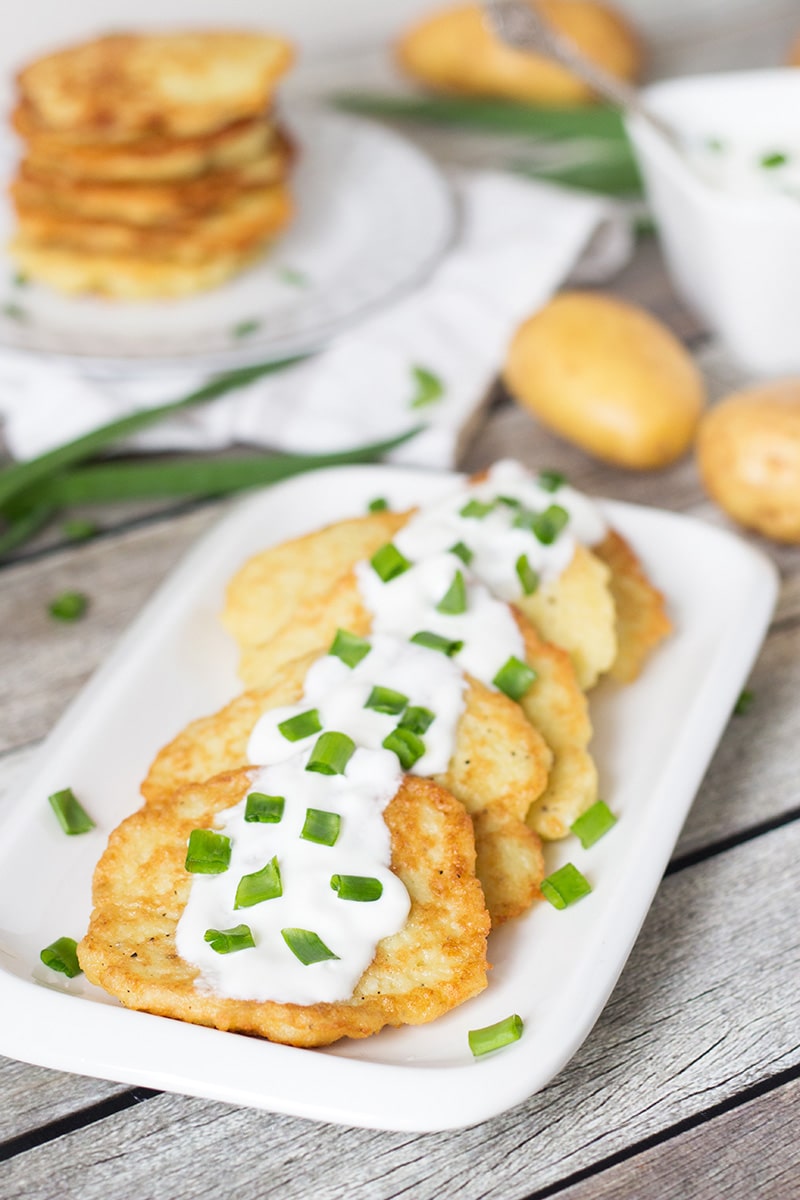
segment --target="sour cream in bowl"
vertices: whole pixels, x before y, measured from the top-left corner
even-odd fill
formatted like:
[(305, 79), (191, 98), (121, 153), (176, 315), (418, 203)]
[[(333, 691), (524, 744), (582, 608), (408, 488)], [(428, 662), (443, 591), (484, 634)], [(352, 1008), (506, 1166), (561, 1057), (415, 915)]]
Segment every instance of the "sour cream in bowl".
[(641, 169), (672, 280), (687, 304), (723, 341), (742, 366), (758, 374), (769, 375), (800, 371), (800, 70), (788, 68), (687, 77), (653, 85), (644, 92), (645, 103), (675, 129), (683, 146), (680, 152), (639, 117), (629, 117), (627, 126)]

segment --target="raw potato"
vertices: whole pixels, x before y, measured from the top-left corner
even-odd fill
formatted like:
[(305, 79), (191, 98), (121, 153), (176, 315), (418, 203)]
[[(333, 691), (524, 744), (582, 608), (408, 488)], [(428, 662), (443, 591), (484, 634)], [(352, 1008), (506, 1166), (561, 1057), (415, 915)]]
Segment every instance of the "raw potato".
[(795, 543), (800, 542), (800, 380), (785, 380), (762, 385), (729, 396), (708, 413), (701, 423), (697, 446), (699, 470), (709, 494), (738, 522), (776, 540)]
[[(435, 90), (460, 94), (489, 96), (547, 105), (579, 105), (595, 98), (584, 83), (555, 63), (537, 54), (520, 52), (502, 44), (489, 30), (478, 4), (466, 4), (436, 12), (413, 27), (397, 44), (398, 63), (407, 73)], [(621, 15), (608, 6), (588, 0), (539, 0), (537, 7), (556, 29), (568, 37), (588, 58), (618, 77), (633, 81), (640, 73), (643, 57), (637, 36)]]
[(668, 329), (645, 311), (600, 293), (563, 292), (522, 325), (513, 337), (503, 377), (511, 394), (547, 427), (603, 461), (634, 469), (651, 469), (665, 466), (681, 456), (691, 444), (705, 400), (703, 378), (686, 350)]

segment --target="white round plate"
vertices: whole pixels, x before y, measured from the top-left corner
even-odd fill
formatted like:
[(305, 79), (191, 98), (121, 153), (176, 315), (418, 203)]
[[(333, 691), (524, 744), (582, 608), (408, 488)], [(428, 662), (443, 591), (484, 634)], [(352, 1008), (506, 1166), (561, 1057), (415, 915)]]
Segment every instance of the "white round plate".
[[(15, 282), (15, 269), (8, 258), (0, 258), (0, 347), (68, 360), (89, 371), (183, 367), (223, 369), (315, 350), (364, 314), (421, 282), (431, 271), (451, 241), (454, 227), (453, 200), (440, 171), (419, 151), (393, 132), (357, 118), (316, 110), (290, 116), (287, 122), (300, 150), (291, 183), (298, 210), (294, 222), (261, 262), (221, 287), (195, 297), (169, 301), (133, 303), (60, 295), (41, 285)], [(14, 217), (5, 205), (0, 216), (0, 243), (7, 244)]]

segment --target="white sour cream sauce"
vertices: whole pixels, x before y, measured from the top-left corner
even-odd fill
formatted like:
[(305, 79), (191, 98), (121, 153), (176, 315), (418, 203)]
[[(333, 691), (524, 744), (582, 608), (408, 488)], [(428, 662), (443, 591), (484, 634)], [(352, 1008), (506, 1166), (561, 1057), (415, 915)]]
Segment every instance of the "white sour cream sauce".
[[(382, 812), (399, 788), (404, 774), (395, 754), (381, 746), (401, 718), (363, 707), (373, 687), (389, 688), (408, 697), (409, 705), (428, 708), (436, 717), (422, 736), (426, 751), (410, 770), (423, 777), (444, 773), (452, 757), (458, 724), (464, 709), (465, 672), (493, 688), (493, 679), (510, 657), (524, 658), (523, 640), (507, 602), (520, 598), (521, 586), (515, 565), (522, 554), (544, 581), (554, 578), (570, 563), (577, 542), (591, 545), (602, 539), (607, 528), (592, 501), (565, 485), (551, 493), (518, 463), (502, 461), (478, 484), (466, 484), (414, 515), (393, 542), (413, 565), (394, 579), (384, 583), (367, 561), (355, 565), (361, 599), (373, 618), (369, 652), (353, 669), (333, 655), (322, 656), (308, 671), (301, 702), (265, 713), (254, 726), (247, 749), (250, 761), (261, 766), (249, 790), (285, 797), (284, 816), (278, 825), (244, 822), (244, 801), (219, 816), (216, 827), (232, 839), (229, 870), (217, 876), (195, 876), (176, 936), (177, 953), (200, 970), (197, 986), (233, 998), (308, 1005), (349, 999), (381, 940), (403, 928), (411, 904), (404, 886), (391, 871), (391, 843)], [(282, 736), (277, 725), (314, 707), (324, 730), (346, 733), (358, 746), (342, 775), (326, 776), (304, 769), (319, 733), (294, 743)], [(469, 500), (492, 501), (501, 494), (538, 513), (557, 503), (569, 513), (570, 521), (551, 546), (541, 544), (529, 530), (514, 527), (515, 510), (500, 504), (482, 519), (459, 515)], [(277, 855), (284, 895), (244, 909), (232, 908), (240, 877), (261, 869)], [(293, 955), (280, 934), (285, 926), (312, 930), (340, 958), (305, 966)], [(333, 848), (308, 842), (299, 837), (308, 807), (341, 814), (341, 832)], [(376, 877), (383, 883), (383, 895), (375, 902), (342, 901), (329, 886), (334, 873)], [(206, 929), (229, 929), (243, 922), (250, 927), (256, 947), (221, 956), (203, 940)], [(460, 570), (468, 593), (464, 614), (442, 614), (436, 608)], [(408, 641), (420, 630), (464, 643), (454, 657)], [(474, 555), (468, 567), (449, 548), (461, 541)]]

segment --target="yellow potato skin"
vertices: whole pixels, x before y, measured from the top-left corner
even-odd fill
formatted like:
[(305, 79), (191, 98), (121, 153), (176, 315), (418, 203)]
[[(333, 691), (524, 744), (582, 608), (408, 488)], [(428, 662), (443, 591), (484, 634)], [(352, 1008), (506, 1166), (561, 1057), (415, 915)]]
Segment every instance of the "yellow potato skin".
[(635, 470), (664, 467), (685, 453), (692, 442), (705, 401), (704, 379), (683, 346), (665, 326), (641, 309), (599, 292), (563, 292), (518, 328), (511, 342), (503, 374), (506, 386), (513, 397), (548, 428), (603, 461)]
[(734, 520), (774, 540), (800, 544), (800, 379), (773, 382), (732, 394), (715, 406), (701, 422), (697, 443), (697, 459), (701, 476), (708, 493)]
[[(435, 90), (458, 94), (488, 96), (552, 106), (584, 104), (596, 99), (588, 87), (575, 76), (546, 57), (506, 47), (489, 31), (478, 4), (465, 4), (439, 11), (415, 25), (400, 40), (395, 51), (400, 66), (405, 72)], [(610, 7), (590, 0), (538, 0), (537, 8), (556, 29), (571, 39), (584, 55), (620, 78), (633, 81), (641, 71), (643, 57), (638, 37), (626, 21)]]

